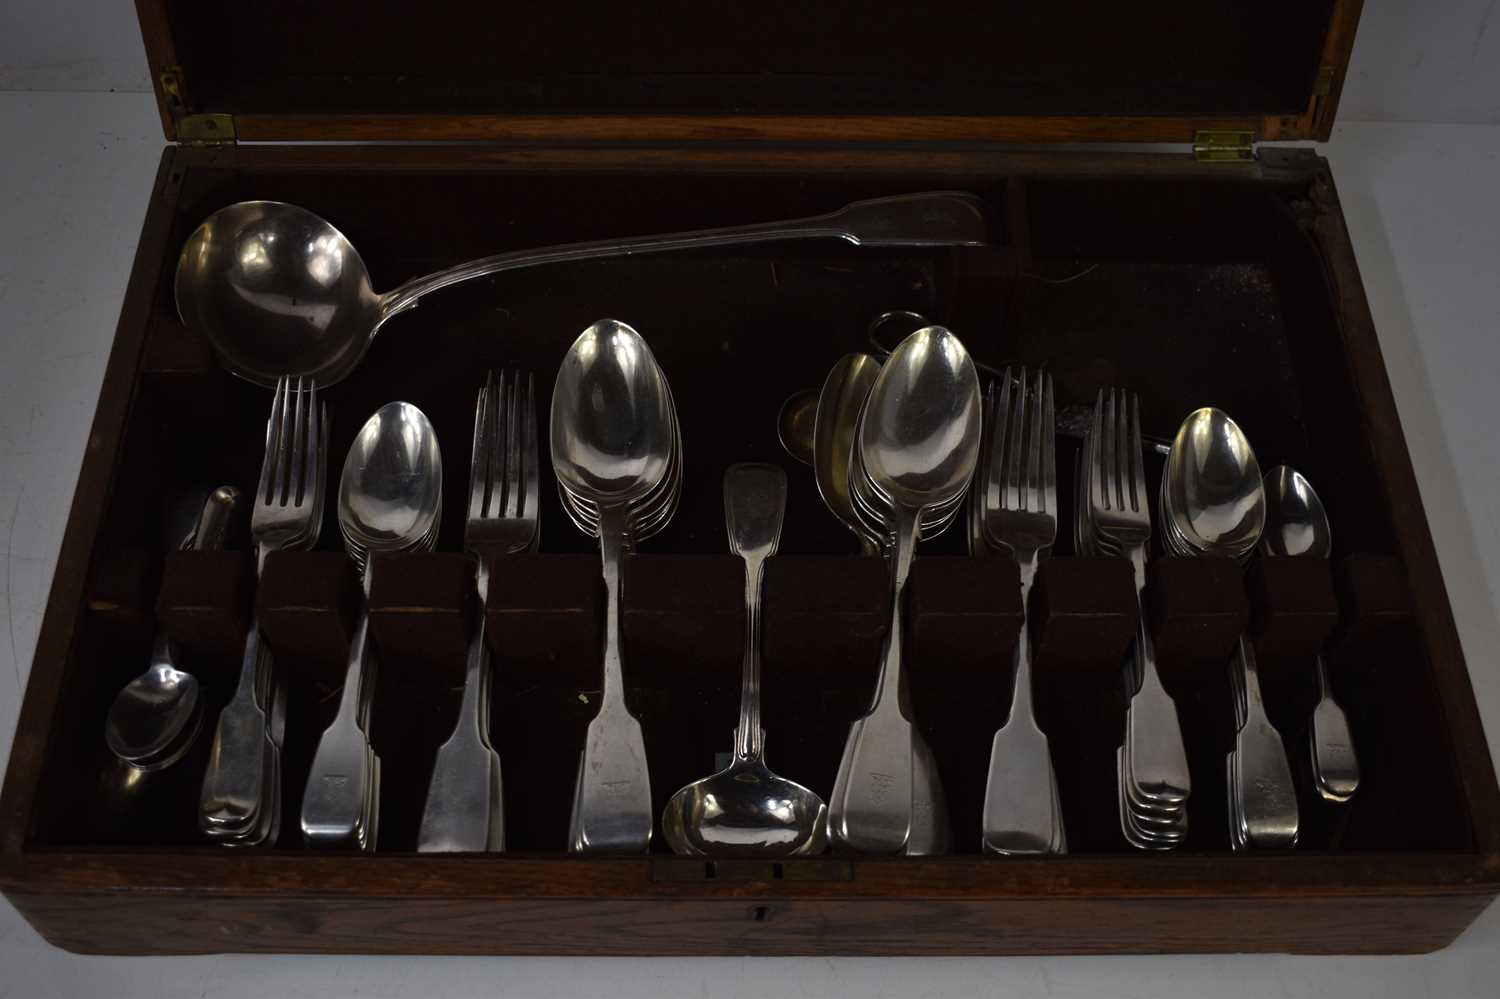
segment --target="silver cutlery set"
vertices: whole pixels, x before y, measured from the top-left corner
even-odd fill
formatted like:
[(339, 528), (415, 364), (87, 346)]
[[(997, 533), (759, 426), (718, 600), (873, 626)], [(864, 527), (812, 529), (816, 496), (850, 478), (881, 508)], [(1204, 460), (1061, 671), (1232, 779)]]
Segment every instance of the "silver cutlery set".
[[(745, 563), (745, 633), (740, 718), (728, 767), (673, 794), (660, 820), (669, 847), (683, 854), (792, 856), (834, 850), (913, 855), (949, 852), (954, 840), (936, 760), (913, 721), (903, 654), (905, 591), (915, 548), (966, 516), (971, 554), (1011, 556), (1019, 567), (1022, 611), (1059, 528), (1054, 390), (1047, 372), (1005, 369), (982, 395), (977, 368), (957, 336), (929, 325), (906, 337), (884, 361), (858, 353), (839, 360), (818, 397), (810, 451), (820, 495), (866, 553), (885, 555), (890, 566), (890, 619), (868, 710), (851, 725), (829, 801), (767, 767), (760, 704), (761, 577), (777, 548), (789, 492), (785, 471), (765, 464), (732, 465), (722, 482), (728, 538)], [(599, 540), (605, 602), (599, 706), (581, 746), (567, 843), (573, 853), (647, 851), (655, 822), (643, 729), (627, 703), (621, 601), (622, 559), (668, 524), (680, 501), (684, 464), (681, 428), (667, 379), (644, 339), (627, 324), (604, 319), (585, 330), (564, 357), (554, 387), (549, 423), (551, 459), (562, 509), (577, 529)], [(1264, 478), (1240, 429), (1221, 411), (1205, 408), (1189, 415), (1170, 447), (1157, 495), (1162, 551), (1177, 556), (1329, 555), (1330, 535), (1322, 507), (1305, 478), (1283, 466)], [(367, 599), (378, 555), (432, 551), (441, 528), (443, 463), (435, 430), (418, 408), (398, 401), (380, 408), (355, 435), (338, 484), (337, 517), (344, 546)], [(287, 679), (252, 623), (235, 694), (219, 715), (198, 816), (203, 835), (228, 846), (272, 846), (280, 826)], [(511, 369), (487, 378), (476, 405), (464, 538), (482, 607), (496, 558), (535, 549), (540, 533), (540, 448), (533, 377)], [(1159, 679), (1144, 605), (1122, 676), (1129, 703), (1117, 759), (1120, 826), (1126, 841), (1140, 849), (1169, 850), (1185, 842), (1191, 779), (1176, 706)], [(301, 807), (301, 836), (309, 847), (373, 850), (378, 840), (381, 762), (370, 737), (378, 660), (361, 606), (335, 717), (317, 742)], [(454, 730), (436, 753), (417, 839), (423, 853), (505, 850), (504, 767), (490, 735), (491, 657), (480, 613), (470, 635), (462, 700)], [(1137, 397), (1125, 390), (1100, 391), (1079, 452), (1072, 532), (1077, 554), (1129, 560), (1142, 602), (1153, 522)], [(992, 741), (979, 842), (995, 854), (1064, 854), (1068, 844), (1050, 744), (1033, 707), (1032, 640), (1024, 623), (1011, 657), (1009, 708)], [(278, 380), (250, 519), (259, 569), (271, 552), (316, 546), (326, 492), (327, 416), (310, 379)], [(1237, 734), (1228, 759), (1228, 822), (1234, 847), (1293, 847), (1298, 835), (1297, 801), (1284, 742), (1265, 714), (1252, 644), (1242, 637), (1230, 666)], [(145, 771), (175, 763), (203, 723), (203, 699), (161, 638), (148, 671), (122, 691), (109, 717), (106, 740), (120, 760)], [(1309, 726), (1311, 770), (1323, 799), (1349, 801), (1360, 780), (1347, 720), (1330, 694), (1321, 656), (1316, 664), (1321, 700)], [(227, 488), (216, 491), (188, 545), (212, 546), (237, 496)]]

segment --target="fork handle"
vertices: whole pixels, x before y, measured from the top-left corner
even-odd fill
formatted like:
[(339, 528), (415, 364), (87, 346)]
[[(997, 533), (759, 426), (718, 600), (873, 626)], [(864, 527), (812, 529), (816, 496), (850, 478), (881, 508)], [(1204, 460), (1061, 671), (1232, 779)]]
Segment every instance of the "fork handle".
[(1006, 722), (1007, 726), (1015, 718), (1034, 718), (1033, 699), (1033, 687), (1031, 675), (1032, 655), (1029, 639), (1029, 597), (1037, 569), (1036, 559), (1034, 555), (1030, 561), (1024, 560), (1019, 563), (1021, 583), (1022, 620), (1014, 655), (1014, 671), (1011, 707)]
[(241, 673), (235, 696), (219, 715), (209, 760), (200, 789), (199, 826), (207, 835), (214, 836), (223, 828), (239, 833), (246, 818), (259, 813), (265, 788), (264, 757), (267, 738), (267, 719), (263, 707), (258, 701), (261, 673), (271, 669), (269, 648), (260, 640), (257, 625), (252, 621), (243, 651)]

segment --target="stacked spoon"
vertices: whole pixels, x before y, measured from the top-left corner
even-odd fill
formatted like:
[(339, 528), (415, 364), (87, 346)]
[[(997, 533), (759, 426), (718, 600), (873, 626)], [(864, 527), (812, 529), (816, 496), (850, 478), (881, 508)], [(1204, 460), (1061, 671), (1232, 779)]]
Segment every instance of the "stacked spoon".
[[(1266, 525), (1267, 505), (1259, 464), (1246, 436), (1228, 415), (1214, 408), (1202, 408), (1188, 415), (1173, 441), (1163, 473), (1160, 491), (1164, 542), (1177, 555), (1229, 557), (1244, 561), (1256, 550)], [(1229, 669), (1237, 729), (1234, 748), (1227, 756), (1227, 814), (1231, 843), (1236, 850), (1252, 847), (1291, 848), (1298, 839), (1299, 817), (1291, 771), (1283, 740), (1268, 717), (1261, 694), (1254, 651), (1249, 639), (1242, 635)]]
[[(819, 394), (815, 416), (813, 458), (817, 487), (825, 504), (836, 519), (855, 534), (864, 555), (876, 555), (888, 549), (895, 539), (880, 529), (871, 529), (856, 511), (851, 489), (851, 471), (856, 454), (861, 412), (882, 364), (871, 354), (851, 353), (840, 359), (830, 371)], [(912, 824), (905, 850), (907, 856), (944, 854), (952, 848), (952, 828), (934, 753), (917, 728), (912, 729)], [(835, 795), (847, 786), (854, 745), (850, 731), (834, 786)]]
[(934, 536), (953, 522), (972, 478), (979, 452), (980, 404), (977, 373), (962, 343), (947, 329), (929, 326), (910, 335), (895, 350), (874, 381), (860, 417), (857, 444), (848, 475), (852, 507), (865, 535), (891, 552), (892, 580), (891, 620), (870, 710), (852, 724), (829, 806), (829, 839), (842, 848), (875, 853), (911, 853), (913, 833), (925, 825), (919, 809), (922, 743), (908, 715), (903, 665), (902, 619), (905, 588), (917, 539)]
[(301, 827), (305, 843), (311, 847), (373, 850), (379, 834), (380, 762), (371, 738), (371, 711), (375, 690), (375, 658), (369, 635), (368, 603), (374, 556), (433, 549), (441, 512), (442, 462), (435, 430), (421, 409), (402, 401), (384, 405), (368, 420), (351, 445), (341, 477), (338, 499), (339, 522), (348, 555), (359, 571), (366, 601), (360, 608), (337, 715), (319, 739), (302, 804)]
[(683, 463), (680, 430), (669, 386), (645, 340), (627, 324), (605, 319), (593, 324), (578, 337), (562, 362), (553, 391), (550, 421), (551, 454), (563, 509), (578, 529), (599, 539), (606, 596), (606, 615), (599, 711), (589, 725), (577, 773), (568, 845), (572, 852), (643, 852), (649, 848), (654, 818), (641, 724), (625, 703), (621, 617), (621, 556), (667, 525), (680, 496)]

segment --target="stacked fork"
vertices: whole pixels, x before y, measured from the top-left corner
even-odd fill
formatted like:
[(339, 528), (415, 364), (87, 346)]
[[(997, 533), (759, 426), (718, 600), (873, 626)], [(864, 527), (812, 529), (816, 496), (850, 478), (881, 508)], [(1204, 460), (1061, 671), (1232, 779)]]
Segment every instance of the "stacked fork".
[[(1017, 374), (1006, 368), (999, 381), (998, 399), (992, 382), (987, 402), (988, 443), (982, 453), (974, 501), (983, 504), (975, 520), (975, 535), (986, 544), (1010, 553), (1020, 568), (1023, 614), (1041, 558), (1054, 545), (1057, 528), (1054, 398), (1051, 377), (1038, 370), (1031, 386), (1024, 367)], [(1066, 853), (1066, 836), (1047, 735), (1037, 725), (1033, 707), (1030, 641), (1024, 620), (1014, 654), (1014, 675), (1010, 714), (993, 740), (983, 815), (983, 844), (986, 851), (1003, 854)]]
[(463, 701), (453, 733), (438, 751), (427, 794), (418, 840), (418, 852), (475, 852), (504, 850), (504, 819), (501, 759), (491, 743), (489, 732), (491, 670), (484, 636), (490, 559), (534, 548), (539, 535), (539, 448), (532, 377), (513, 370), (502, 372), (497, 384), (492, 373), (487, 378), (476, 407), (464, 548), (477, 559), (475, 581), (479, 611), (468, 649)]
[(1190, 778), (1176, 706), (1160, 682), (1142, 599), (1151, 522), (1139, 419), (1139, 400), (1133, 393), (1112, 389), (1098, 393), (1092, 424), (1086, 433), (1080, 457), (1075, 541), (1079, 554), (1127, 558), (1134, 568), (1139, 615), (1137, 633), (1126, 675), (1128, 702), (1124, 742), (1116, 752), (1120, 823), (1127, 842), (1140, 849), (1171, 849), (1181, 844), (1187, 835), (1186, 803), (1190, 790)]
[[(199, 827), (209, 837), (229, 846), (273, 845), (280, 828), (281, 796), (280, 751), (285, 729), (286, 685), (252, 619), (244, 650), (239, 681), (234, 696), (221, 713), (200, 794)], [(314, 383), (283, 378), (277, 384), (267, 431), (266, 450), (251, 517), (251, 530), (256, 545), (258, 573), (271, 551), (312, 548), (317, 542), (324, 513), (327, 420)]]

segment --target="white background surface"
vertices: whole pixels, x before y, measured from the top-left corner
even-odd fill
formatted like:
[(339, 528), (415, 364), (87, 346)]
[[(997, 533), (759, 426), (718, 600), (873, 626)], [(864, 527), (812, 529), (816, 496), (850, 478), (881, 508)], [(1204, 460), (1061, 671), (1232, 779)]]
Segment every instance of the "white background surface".
[[(1492, 412), (1500, 402), (1500, 193), (1499, 30), (1487, 31), (1492, 3), (1452, 2), (1447, 13), (1405, 13), (1392, 3), (1371, 0), (1362, 29), (1344, 115), (1403, 119), (1435, 107), (1443, 117), (1493, 124), (1344, 124), (1328, 146), (1487, 729), (1500, 739), (1500, 625), (1500, 471)], [(48, 947), (8, 905), (0, 903), (0, 996), (282, 996), (557, 995), (659, 996), (663, 994), (925, 996), (1493, 996), (1500, 978), (1500, 906), (1489, 911), (1454, 946), (1435, 955), (1406, 958), (1304, 958), (1279, 956), (885, 959), (640, 959), (247, 957), (84, 959)], [(0, 646), (0, 754), (6, 757), (146, 200), (163, 142), (151, 97), (140, 94), (0, 92), (0, 552), (5, 557)], [(97, 18), (14, 0), (0, 14), (0, 90), (145, 89), (144, 62), (129, 5)]]

